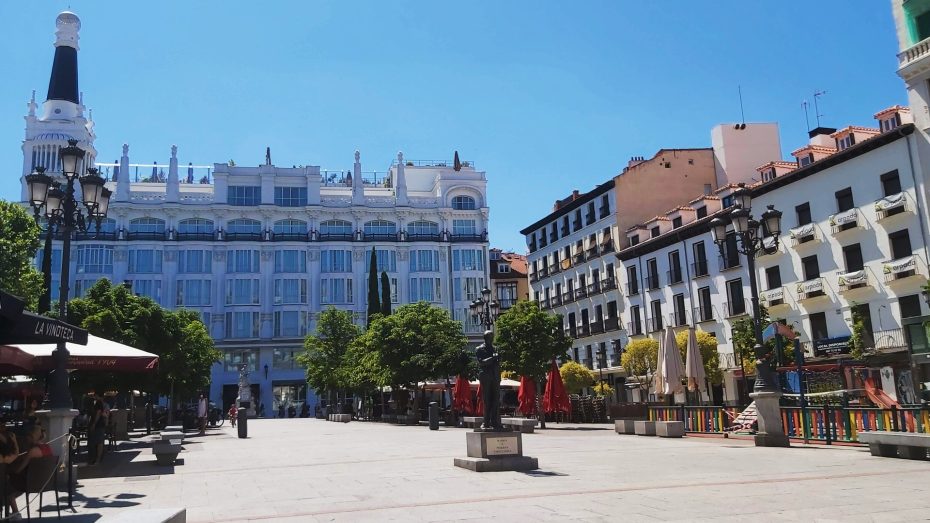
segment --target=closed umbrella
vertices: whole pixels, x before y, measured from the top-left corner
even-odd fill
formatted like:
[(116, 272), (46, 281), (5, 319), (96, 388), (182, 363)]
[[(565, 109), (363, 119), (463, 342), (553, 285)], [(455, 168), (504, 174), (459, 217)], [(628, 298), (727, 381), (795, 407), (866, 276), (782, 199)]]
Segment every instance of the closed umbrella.
[(474, 409), (471, 393), (471, 388), (468, 380), (465, 376), (459, 375), (454, 386), (453, 397), (453, 408), (455, 411), (462, 412), (466, 414), (471, 414)]
[(685, 374), (680, 352), (677, 347), (674, 330), (668, 326), (660, 343), (658, 358), (658, 366), (655, 383), (657, 393), (667, 395), (683, 392), (684, 388), (681, 382)]
[(706, 377), (702, 358), (697, 341), (696, 333), (694, 328), (689, 328), (686, 356), (685, 374), (687, 378), (688, 390), (693, 392), (704, 389), (705, 381)]
[(571, 412), (571, 403), (566, 391), (558, 368), (554, 360), (553, 360), (548, 376), (543, 398), (543, 409), (545, 413), (563, 412), (570, 416)]
[(522, 376), (520, 380), (520, 384), (518, 394), (518, 398), (519, 404), (518, 408), (521, 413), (527, 416), (535, 413), (535, 403), (536, 385), (533, 379), (528, 377)]

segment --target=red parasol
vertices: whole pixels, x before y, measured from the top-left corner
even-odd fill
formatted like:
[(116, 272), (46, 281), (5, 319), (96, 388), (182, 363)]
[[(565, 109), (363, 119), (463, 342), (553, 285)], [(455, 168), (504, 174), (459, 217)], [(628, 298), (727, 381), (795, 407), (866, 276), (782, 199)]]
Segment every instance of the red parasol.
[(455, 411), (462, 412), (466, 414), (471, 414), (474, 410), (469, 380), (465, 376), (459, 375), (453, 389), (453, 408)]
[(571, 403), (566, 392), (560, 373), (555, 361), (553, 360), (550, 371), (547, 376), (547, 382), (543, 398), (543, 409), (545, 413), (563, 412), (569, 415), (571, 414)]
[(477, 390), (476, 401), (474, 411), (474, 416), (484, 416), (484, 406), (482, 398), (482, 393), (480, 381)]
[(528, 377), (522, 376), (520, 380), (520, 387), (518, 393), (518, 398), (519, 404), (518, 408), (521, 413), (528, 416), (534, 414), (536, 409), (535, 404), (536, 385), (533, 379)]

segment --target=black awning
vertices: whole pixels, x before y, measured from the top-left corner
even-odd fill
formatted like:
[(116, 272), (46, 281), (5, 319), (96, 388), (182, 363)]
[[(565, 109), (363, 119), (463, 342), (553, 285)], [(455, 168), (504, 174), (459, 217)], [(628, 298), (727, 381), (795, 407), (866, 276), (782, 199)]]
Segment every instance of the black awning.
[(86, 345), (88, 340), (88, 335), (87, 331), (56, 319), (35, 314), (24, 310), (24, 303), (15, 297), (0, 291), (0, 345), (15, 344), (34, 344), (64, 342)]

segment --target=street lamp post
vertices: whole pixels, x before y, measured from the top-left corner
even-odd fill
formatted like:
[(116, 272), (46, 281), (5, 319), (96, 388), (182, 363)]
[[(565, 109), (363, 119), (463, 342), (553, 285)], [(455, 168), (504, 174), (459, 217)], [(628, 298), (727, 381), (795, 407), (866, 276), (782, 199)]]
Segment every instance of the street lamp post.
[[(69, 145), (60, 150), (62, 173), (65, 179), (64, 188), (40, 167), (36, 168), (35, 172), (25, 177), (31, 204), (37, 221), (43, 214), (47, 221), (48, 230), (56, 229), (62, 240), (62, 262), (58, 309), (59, 319), (66, 321), (69, 288), (71, 235), (75, 230), (86, 231), (90, 222), (95, 223), (98, 231), (102, 220), (107, 213), (111, 191), (104, 187), (104, 180), (95, 168), (87, 168), (85, 175), (79, 176), (84, 169), (83, 162), (85, 151), (77, 146), (77, 140), (69, 140)], [(64, 341), (58, 343), (53, 355), (55, 367), (50, 386), (50, 406), (54, 409), (71, 409), (72, 403), (68, 382), (67, 365), (69, 353)], [(78, 201), (74, 193), (76, 180), (80, 183), (83, 201)]]
[(480, 324), (487, 330), (491, 330), (494, 321), (500, 313), (500, 306), (497, 301), (491, 299), (491, 290), (486, 287), (481, 290), (481, 296), (473, 301), (470, 305), (471, 313), (479, 318)]
[(755, 342), (754, 349), (756, 360), (756, 379), (753, 393), (749, 395), (756, 403), (759, 429), (755, 439), (756, 446), (788, 446), (789, 442), (783, 430), (779, 402), (781, 394), (771, 367), (770, 356), (764, 349), (762, 337), (762, 323), (755, 264), (755, 257), (764, 250), (777, 248), (781, 227), (781, 213), (770, 204), (762, 214), (760, 220), (755, 220), (751, 213), (751, 193), (742, 183), (739, 188), (733, 193), (734, 209), (730, 212), (728, 221), (718, 217), (710, 221), (713, 236), (722, 256), (728, 255), (725, 247), (728, 243), (727, 226), (732, 224), (735, 234), (735, 238), (729, 247), (746, 257), (750, 287), (753, 329)]

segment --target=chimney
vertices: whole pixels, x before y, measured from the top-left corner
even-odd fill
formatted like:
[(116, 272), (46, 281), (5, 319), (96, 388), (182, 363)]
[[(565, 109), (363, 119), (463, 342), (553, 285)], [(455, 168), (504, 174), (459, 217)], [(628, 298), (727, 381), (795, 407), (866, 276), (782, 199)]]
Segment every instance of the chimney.
[(819, 146), (832, 148), (836, 148), (836, 141), (831, 135), (836, 132), (836, 129), (827, 127), (818, 127), (809, 131), (809, 144)]

